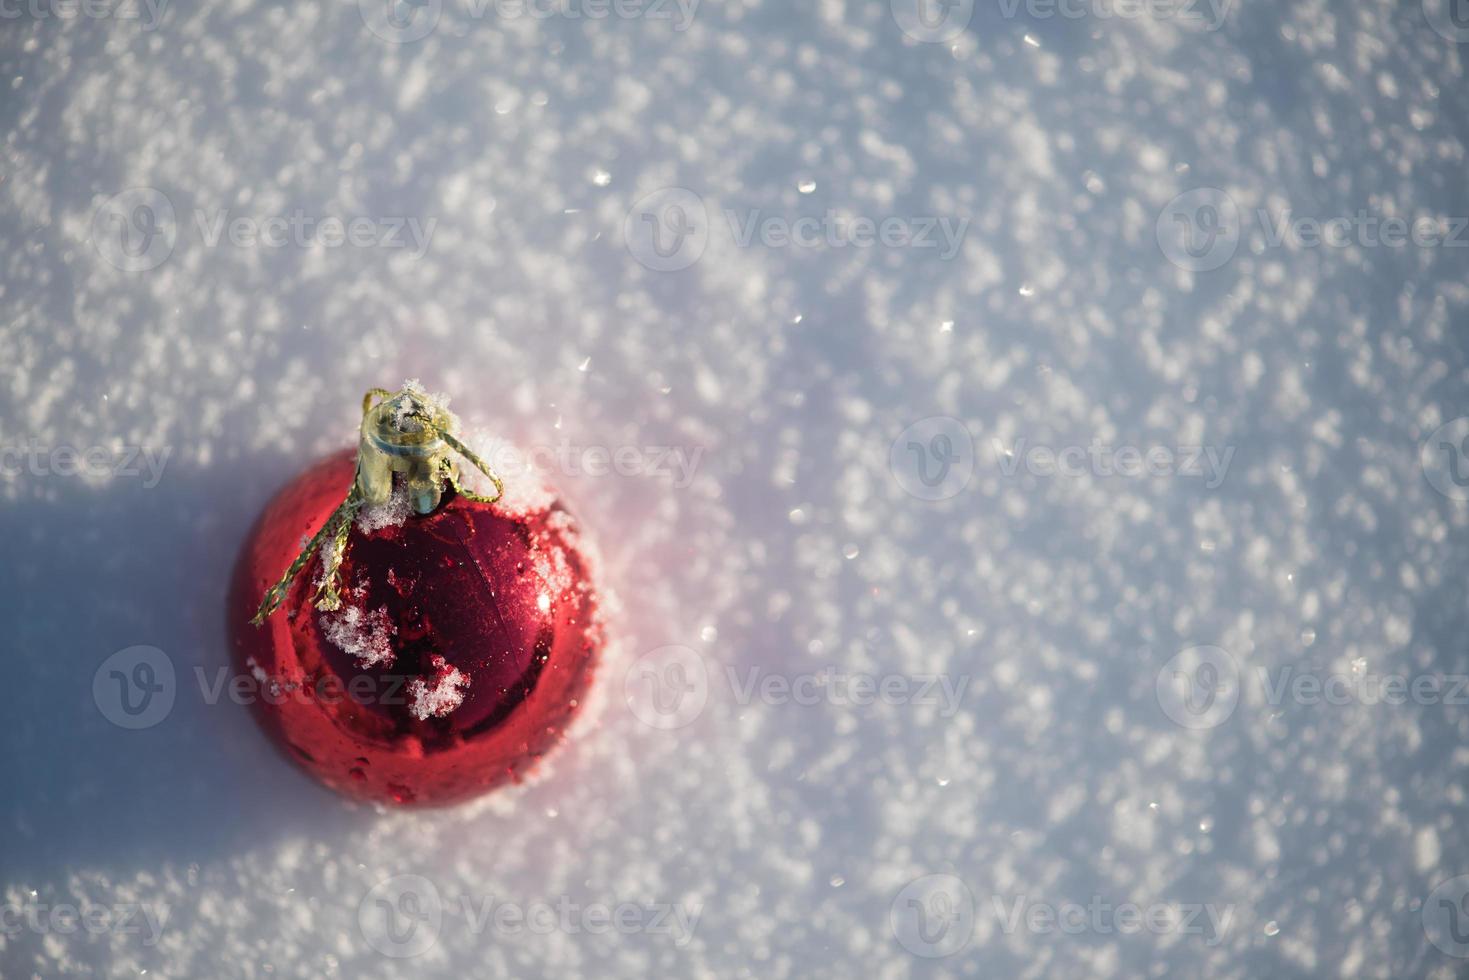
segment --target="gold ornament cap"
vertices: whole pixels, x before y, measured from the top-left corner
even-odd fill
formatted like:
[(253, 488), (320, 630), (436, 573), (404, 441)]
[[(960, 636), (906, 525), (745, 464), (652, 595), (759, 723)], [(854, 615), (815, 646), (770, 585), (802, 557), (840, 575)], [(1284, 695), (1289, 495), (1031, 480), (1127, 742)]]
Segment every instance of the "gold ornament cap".
[[(324, 550), (324, 572), (313, 598), (317, 609), (330, 611), (341, 608), (340, 570), (353, 521), (364, 506), (384, 505), (392, 498), (397, 481), (402, 483), (414, 513), (427, 516), (440, 506), (446, 486), (468, 500), (492, 505), (503, 496), (504, 484), (454, 433), (459, 424), (442, 399), (428, 395), (417, 381), (408, 381), (397, 393), (373, 388), (364, 398), (355, 476), (347, 497), (305, 547), (278, 583), (268, 590), (252, 623), (258, 626), (283, 603), (293, 580), (319, 550)], [(479, 495), (461, 486), (456, 454), (484, 474), (496, 488), (493, 496)]]

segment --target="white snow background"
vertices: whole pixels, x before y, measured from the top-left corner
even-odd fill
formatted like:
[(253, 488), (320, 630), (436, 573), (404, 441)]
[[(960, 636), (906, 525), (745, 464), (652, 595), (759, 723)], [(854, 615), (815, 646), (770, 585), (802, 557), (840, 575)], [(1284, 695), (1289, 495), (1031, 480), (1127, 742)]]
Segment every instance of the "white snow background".
[[(687, 25), (648, 16), (534, 17), (447, 0), (398, 18), (438, 16), (424, 38), (399, 44), (370, 32), (378, 3), (173, 0), (155, 23), (40, 0), (9, 4), (0, 33), (0, 420), (0, 627), (8, 684), (0, 757), (0, 975), (134, 977), (1453, 977), (1469, 968), (1432, 925), (1435, 888), (1468, 872), (1469, 706), (1268, 699), (1256, 671), (1447, 678), (1469, 673), (1465, 502), (1434, 489), (1419, 454), (1438, 426), (1469, 414), (1465, 250), (1271, 244), (1252, 226), (1221, 268), (1190, 272), (1165, 257), (1156, 224), (1177, 194), (1217, 187), (1247, 214), (1469, 216), (1467, 52), (1416, 2), (1237, 2), (1215, 31), (1187, 17), (1064, 17), (982, 0), (960, 35), (937, 43), (908, 35), (888, 2), (704, 0)], [(227, 666), (223, 598), (240, 542), (272, 492), (319, 454), (352, 443), (361, 392), (408, 377), (449, 394), (469, 429), (524, 446), (673, 447), (702, 453), (694, 479), (552, 474), (600, 550), (615, 639), (581, 729), (530, 783), (451, 811), (383, 812), (342, 802), (278, 757), (243, 706), (203, 699), (195, 675)], [(961, 249), (739, 244), (723, 215), (820, 216), (967, 219)], [(1006, 475), (1001, 445), (1214, 447), (1235, 452), (1217, 488), (1196, 477)], [(293, 214), (436, 222), (426, 249), (211, 243), (198, 223), (222, 210), (253, 221)], [(729, 673), (792, 679), (829, 668), (877, 677), (941, 674), (969, 685), (951, 718), (933, 704), (739, 699)], [(152, 727), (126, 731), (100, 711), (92, 682), (110, 656), (139, 644), (161, 649), (176, 672), (173, 710)], [(704, 710), (676, 731), (645, 724), (623, 695), (642, 655), (685, 646), (707, 664)], [(1240, 670), (1235, 710), (1194, 729), (1173, 722), (1157, 683), (1180, 650), (1223, 648)], [(908, 425), (933, 416), (962, 420), (963, 489), (935, 502), (907, 492), (888, 454)], [(637, 201), (676, 186), (705, 206), (706, 250), (689, 268), (658, 272), (636, 242)], [(1229, 909), (1227, 929), (1008, 926), (1012, 908), (1098, 904)], [(488, 907), (667, 905), (698, 916), (692, 933), (476, 919)], [(17, 463), (15, 446), (169, 450), (162, 479), (69, 477)], [(426, 880), (437, 929), (418, 957), (385, 956), (367, 933), (397, 875)], [(957, 950), (913, 941), (906, 885), (931, 874), (947, 892)], [(57, 906), (145, 909), (164, 916), (158, 941), (119, 920), (95, 933), (48, 914)], [(150, 205), (167, 254), (140, 270), (119, 242), (143, 231)]]

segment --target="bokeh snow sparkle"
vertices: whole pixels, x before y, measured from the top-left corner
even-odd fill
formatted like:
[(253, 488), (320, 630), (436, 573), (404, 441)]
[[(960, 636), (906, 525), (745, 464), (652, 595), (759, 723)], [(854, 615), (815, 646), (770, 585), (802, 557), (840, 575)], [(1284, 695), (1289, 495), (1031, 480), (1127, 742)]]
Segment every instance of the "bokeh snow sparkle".
[[(85, 15), (14, 3), (0, 39), (0, 446), (168, 450), (160, 476), (69, 477), (9, 454), (0, 468), (0, 584), (12, 681), (0, 786), (0, 975), (197, 977), (602, 976), (1462, 976), (1467, 961), (1432, 917), (1469, 887), (1464, 782), (1469, 770), (1469, 711), (1448, 694), (1396, 704), (1272, 694), (1280, 677), (1464, 677), (1469, 507), (1432, 471), (1435, 430), (1469, 414), (1469, 253), (1451, 246), (1278, 243), (1256, 215), (1469, 217), (1469, 87), (1449, 0), (1230, 4), (1217, 26), (1187, 17), (1043, 17), (1032, 3), (958, 3), (953, 33), (898, 1), (701, 2), (688, 18), (508, 16), (503, 4), (434, 0), (418, 11), (346, 2), (164, 4), (158, 18)], [(452, 811), (390, 814), (342, 803), (279, 759), (242, 706), (200, 695), (228, 664), (222, 601), (237, 548), (272, 491), (318, 455), (352, 442), (360, 393), (408, 376), (445, 392), (478, 440), (509, 445), (673, 449), (698, 462), (686, 483), (659, 473), (552, 473), (599, 549), (616, 639), (579, 732), (530, 783)], [(93, 682), (109, 657), (142, 646), (175, 684), (166, 718), (129, 731), (100, 712)], [(1135, 477), (1041, 466), (1027, 450), (1093, 446), (1229, 452), (1217, 482), (1181, 470)], [(804, 678), (833, 668), (854, 676), (949, 679), (958, 699), (740, 696), (750, 678)], [(1170, 203), (1199, 190), (1238, 219), (1228, 256), (1169, 252)], [(666, 272), (642, 234), (638, 203), (673, 198), (699, 255)], [(148, 909), (161, 928), (65, 931), (22, 910), (58, 906)], [(1185, 725), (1166, 678), (1207, 666), (1233, 699)], [(639, 676), (682, 678), (699, 697), (673, 724), (636, 698)], [(1210, 908), (1198, 928), (1123, 928), (1116, 906)], [(831, 234), (827, 213), (897, 223), (906, 243), (857, 246)], [(356, 245), (324, 234), (261, 224), (293, 216), (372, 219)], [(483, 912), (571, 906), (573, 927), (537, 929)], [(912, 442), (962, 475), (930, 481), (900, 465)], [(961, 227), (955, 251), (913, 245), (924, 219)], [(1079, 930), (1035, 927), (1035, 907), (1088, 910)], [(382, 910), (421, 917), (411, 942), (380, 930)], [(635, 910), (633, 928), (596, 928), (591, 905)], [(432, 14), (432, 29), (400, 44), (384, 29)], [(1204, 242), (1228, 216), (1191, 209)], [(821, 240), (777, 236), (804, 217)]]

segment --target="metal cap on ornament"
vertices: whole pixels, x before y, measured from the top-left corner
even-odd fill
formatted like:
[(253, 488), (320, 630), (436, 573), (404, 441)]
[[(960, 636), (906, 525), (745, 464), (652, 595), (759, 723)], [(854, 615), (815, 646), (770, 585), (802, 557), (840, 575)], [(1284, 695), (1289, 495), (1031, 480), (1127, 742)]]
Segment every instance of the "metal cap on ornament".
[[(430, 514), (442, 500), (443, 468), (454, 464), (448, 455), (449, 447), (441, 435), (453, 429), (453, 419), (446, 410), (422, 397), (410, 387), (364, 411), (359, 447), (357, 484), (366, 505), (386, 504), (393, 493), (393, 473), (402, 474), (412, 508), (420, 515)], [(369, 394), (365, 404), (369, 405), (376, 391)]]

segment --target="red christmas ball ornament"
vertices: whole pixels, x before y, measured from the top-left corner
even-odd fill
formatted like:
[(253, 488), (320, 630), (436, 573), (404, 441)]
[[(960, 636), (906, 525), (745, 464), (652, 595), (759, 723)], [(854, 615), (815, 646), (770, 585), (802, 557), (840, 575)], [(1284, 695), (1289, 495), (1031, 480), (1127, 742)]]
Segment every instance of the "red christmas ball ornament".
[[(354, 798), (399, 804), (440, 805), (462, 801), (522, 776), (560, 740), (589, 686), (602, 642), (597, 603), (575, 522), (551, 495), (511, 502), (498, 478), (456, 437), (454, 417), (413, 382), (395, 395), (377, 389), (366, 398), (359, 449), (330, 457), (303, 473), (268, 506), (240, 555), (229, 600), (229, 622), (236, 668), (258, 690), (256, 718), (292, 759), (328, 786)], [(495, 494), (479, 495), (461, 483), (457, 459), (467, 460), (494, 484)]]

